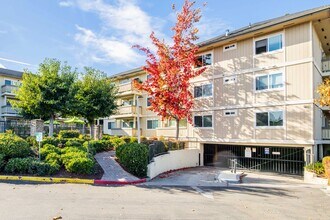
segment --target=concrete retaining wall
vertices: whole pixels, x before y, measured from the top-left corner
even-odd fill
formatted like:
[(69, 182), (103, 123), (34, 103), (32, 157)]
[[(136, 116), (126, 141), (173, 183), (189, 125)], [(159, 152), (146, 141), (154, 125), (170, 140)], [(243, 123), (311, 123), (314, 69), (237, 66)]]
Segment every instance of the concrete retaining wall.
[(186, 150), (169, 151), (169, 153), (153, 158), (154, 162), (151, 162), (148, 166), (148, 176), (151, 180), (152, 179), (160, 174), (168, 171), (180, 169), (184, 168), (200, 166), (199, 165), (200, 150), (198, 149), (184, 149)]
[(315, 173), (309, 172), (305, 170), (304, 173), (304, 181), (305, 183), (309, 183), (314, 184), (327, 186), (328, 182), (328, 180), (324, 178), (317, 177), (317, 175)]

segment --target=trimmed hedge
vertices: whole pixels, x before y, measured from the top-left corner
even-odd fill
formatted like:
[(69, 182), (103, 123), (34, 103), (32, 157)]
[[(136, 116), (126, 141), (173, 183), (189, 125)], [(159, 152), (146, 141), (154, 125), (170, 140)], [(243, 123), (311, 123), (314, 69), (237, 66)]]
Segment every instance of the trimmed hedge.
[(0, 170), (1, 172), (6, 163), (5, 158), (6, 157), (2, 154), (0, 154)]
[(89, 150), (87, 151), (93, 154), (105, 151), (109, 151), (114, 149), (112, 142), (109, 140), (94, 140), (92, 141), (86, 142), (82, 145)]
[(95, 162), (91, 158), (85, 157), (73, 157), (64, 164), (67, 171), (69, 172), (81, 174), (89, 174), (93, 173), (94, 169)]
[(53, 171), (52, 167), (48, 164), (44, 162), (41, 162), (33, 158), (13, 158), (8, 161), (8, 162), (5, 167), (5, 171), (6, 173), (15, 174), (29, 174), (41, 176), (46, 175), (51, 175)]
[(148, 148), (147, 146), (143, 144), (133, 143), (128, 143), (118, 147), (116, 151), (116, 155), (119, 160), (120, 163), (131, 173), (139, 177), (144, 177), (147, 175), (148, 155)]
[(80, 134), (81, 133), (77, 130), (61, 130), (59, 133), (59, 138), (79, 138)]
[(47, 145), (42, 146), (40, 150), (40, 155), (42, 160), (43, 160), (49, 155), (47, 154), (54, 153), (60, 154), (61, 152), (61, 151), (58, 147), (54, 147), (56, 146), (49, 144), (45, 144)]
[(30, 156), (32, 152), (28, 142), (18, 136), (14, 134), (11, 134), (3, 133), (1, 134), (0, 135), (0, 154), (3, 154), (6, 159), (15, 158), (21, 158)]

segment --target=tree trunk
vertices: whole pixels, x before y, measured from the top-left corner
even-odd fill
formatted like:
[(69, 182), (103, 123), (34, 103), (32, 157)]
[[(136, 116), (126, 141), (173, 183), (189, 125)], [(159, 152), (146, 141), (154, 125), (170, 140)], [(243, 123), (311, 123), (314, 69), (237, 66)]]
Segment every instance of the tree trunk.
[(90, 122), (89, 120), (90, 130), (90, 136), (93, 141), (95, 139), (94, 134), (94, 120)]
[(180, 120), (178, 119), (176, 119), (176, 141), (178, 141), (179, 135), (179, 124)]
[(54, 125), (54, 115), (51, 115), (49, 122), (49, 137), (53, 137)]

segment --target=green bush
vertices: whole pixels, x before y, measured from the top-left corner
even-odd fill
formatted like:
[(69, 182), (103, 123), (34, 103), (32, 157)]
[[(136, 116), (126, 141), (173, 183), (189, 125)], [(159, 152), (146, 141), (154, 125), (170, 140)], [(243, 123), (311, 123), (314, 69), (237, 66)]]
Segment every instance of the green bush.
[(130, 143), (138, 143), (138, 138), (136, 137), (131, 137), (130, 139)]
[(57, 153), (53, 152), (51, 153), (50, 153), (46, 156), (45, 161), (46, 163), (50, 165), (51, 169), (51, 173), (55, 173), (59, 171), (61, 167), (62, 163), (61, 155)]
[(128, 143), (118, 147), (116, 151), (116, 155), (118, 158), (120, 163), (131, 173), (139, 177), (145, 177), (147, 173), (148, 157), (148, 148), (147, 146), (143, 144), (133, 143)]
[(112, 138), (111, 140), (109, 140), (113, 148), (115, 149), (120, 146), (126, 143), (125, 141), (118, 137), (116, 137)]
[(43, 145), (40, 150), (40, 155), (42, 160), (43, 160), (49, 155), (47, 154), (53, 153), (60, 154), (61, 152), (61, 151), (58, 147), (54, 147), (56, 146), (49, 144), (45, 144), (47, 145)]
[(109, 140), (95, 140), (87, 142), (84, 143), (84, 147), (87, 149), (88, 146), (88, 152), (92, 153), (93, 154), (105, 151), (109, 151), (114, 149), (114, 148), (111, 141)]
[(34, 136), (29, 136), (25, 139), (29, 144), (31, 146), (38, 146), (38, 142), (36, 141), (36, 137)]
[(61, 130), (59, 133), (59, 138), (79, 138), (80, 134), (81, 133), (77, 130)]
[(127, 136), (124, 136), (120, 138), (126, 143), (130, 143), (131, 141), (131, 137)]
[(90, 135), (88, 134), (82, 135), (84, 134), (80, 134), (79, 137), (79, 139), (86, 141), (90, 141), (91, 139)]
[(170, 151), (177, 150), (181, 150), (185, 148), (185, 142), (168, 141), (165, 141), (164, 144), (165, 144), (167, 149)]
[(1, 172), (6, 163), (5, 158), (6, 157), (2, 154), (0, 154), (0, 170)]
[(12, 134), (11, 134), (4, 133), (0, 134), (0, 154), (3, 154), (7, 159), (19, 157), (20, 158), (26, 157), (30, 156), (32, 152), (31, 150), (28, 142), (16, 135)]
[(83, 143), (81, 143), (81, 141), (74, 139), (68, 139), (65, 144), (65, 147), (82, 147)]
[(6, 173), (15, 174), (27, 174), (38, 175), (40, 176), (52, 174), (52, 169), (50, 165), (44, 162), (41, 162), (32, 158), (13, 158), (8, 161), (8, 162), (5, 167), (5, 171)]
[(103, 134), (102, 136), (102, 140), (110, 140), (114, 137), (116, 136), (112, 136), (107, 134)]
[(47, 137), (43, 139), (41, 143), (43, 145), (49, 144), (57, 147), (61, 144), (62, 144), (60, 139), (58, 138), (51, 137)]
[(325, 171), (324, 167), (322, 163), (323, 162), (315, 162), (317, 163), (312, 163), (308, 165), (305, 167), (307, 171), (312, 172), (313, 172), (318, 175), (324, 175)]
[(140, 139), (141, 143), (147, 141), (148, 140), (145, 136), (141, 136)]
[(84, 157), (74, 157), (65, 163), (65, 169), (69, 172), (80, 174), (90, 174), (93, 172), (94, 168), (94, 160), (90, 159), (92, 158)]

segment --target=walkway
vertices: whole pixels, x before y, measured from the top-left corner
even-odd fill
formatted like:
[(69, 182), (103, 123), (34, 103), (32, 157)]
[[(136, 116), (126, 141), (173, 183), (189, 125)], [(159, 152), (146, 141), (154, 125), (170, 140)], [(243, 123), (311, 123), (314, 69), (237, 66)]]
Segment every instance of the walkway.
[(114, 158), (115, 154), (115, 151), (108, 151), (110, 152), (105, 152), (99, 153), (95, 155), (95, 158), (100, 165), (104, 171), (104, 176), (103, 174), (102, 180), (117, 181), (135, 181), (140, 179), (136, 177), (127, 172), (116, 162)]

